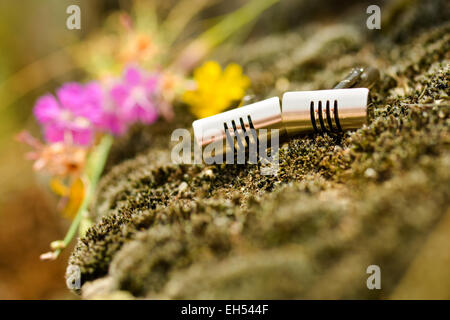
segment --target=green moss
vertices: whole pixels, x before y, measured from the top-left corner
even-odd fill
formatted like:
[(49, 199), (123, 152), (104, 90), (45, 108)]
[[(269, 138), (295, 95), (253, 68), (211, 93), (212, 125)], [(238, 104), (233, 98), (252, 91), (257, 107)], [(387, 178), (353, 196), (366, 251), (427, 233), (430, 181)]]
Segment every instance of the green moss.
[[(137, 128), (116, 143), (108, 167), (89, 212), (96, 223), (77, 244), (69, 263), (80, 267), (83, 283), (104, 277), (113, 283), (110, 290), (139, 296), (173, 298), (386, 298), (396, 286), (425, 238), (449, 207), (450, 128), (449, 81), (450, 24), (430, 29), (426, 19), (406, 37), (410, 22), (387, 30), (388, 36), (364, 47), (363, 31), (352, 25), (338, 26), (335, 32), (312, 24), (297, 34), (273, 36), (248, 45), (234, 54), (233, 60), (244, 63), (252, 78), (252, 89), (259, 98), (288, 89), (331, 88), (355, 64), (372, 64), (381, 68), (381, 81), (371, 91), (369, 123), (361, 129), (339, 136), (324, 136), (293, 137), (285, 142), (280, 151), (280, 168), (277, 176), (263, 176), (256, 165), (234, 165), (192, 166), (171, 164), (168, 143), (173, 128), (189, 128), (192, 119), (180, 105), (170, 127), (161, 122), (155, 126)], [(371, 264), (379, 264), (383, 271), (383, 291), (369, 291), (366, 287), (366, 267)], [(272, 41), (285, 43), (284, 57), (266, 45)], [(277, 85), (279, 78), (287, 79), (289, 88)], [(418, 18), (411, 15), (408, 19), (420, 24)], [(240, 58), (243, 51), (250, 54)], [(417, 34), (421, 28), (428, 31)]]
[[(262, 298), (267, 299), (298, 298), (384, 298), (390, 294), (427, 233), (443, 213), (441, 207), (448, 206), (449, 156), (438, 160), (432, 167), (426, 166), (382, 185), (371, 185), (363, 197), (357, 192), (346, 199), (325, 193), (318, 197), (299, 193), (298, 186), (288, 187), (264, 198), (248, 212), (248, 218), (240, 235), (239, 246), (234, 247), (235, 252), (222, 259), (214, 261), (199, 261), (188, 269), (175, 272), (162, 291), (157, 296), (150, 291), (150, 297), (185, 299), (213, 298), (228, 299)], [(378, 264), (383, 271), (383, 291), (369, 291), (366, 287), (366, 267), (372, 264)], [(145, 272), (154, 273), (150, 268)]]

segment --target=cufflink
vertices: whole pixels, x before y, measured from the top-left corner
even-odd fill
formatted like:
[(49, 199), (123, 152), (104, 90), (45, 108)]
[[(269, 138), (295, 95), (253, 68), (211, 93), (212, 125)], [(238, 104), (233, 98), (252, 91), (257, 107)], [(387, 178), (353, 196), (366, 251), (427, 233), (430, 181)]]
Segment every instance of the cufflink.
[(192, 125), (196, 141), (199, 146), (204, 147), (213, 143), (218, 144), (223, 143), (234, 146), (235, 137), (239, 148), (244, 148), (250, 137), (257, 141), (263, 134), (265, 138), (270, 138), (270, 132), (274, 129), (279, 130), (280, 134), (297, 135), (326, 132), (331, 133), (340, 133), (346, 130), (357, 129), (365, 123), (367, 116), (367, 105), (369, 89), (359, 86), (363, 85), (369, 87), (379, 78), (378, 70), (371, 68), (356, 68), (332, 90), (299, 91), (289, 92), (284, 93), (281, 104), (279, 98), (275, 97), (251, 104), (202, 119), (194, 121)]

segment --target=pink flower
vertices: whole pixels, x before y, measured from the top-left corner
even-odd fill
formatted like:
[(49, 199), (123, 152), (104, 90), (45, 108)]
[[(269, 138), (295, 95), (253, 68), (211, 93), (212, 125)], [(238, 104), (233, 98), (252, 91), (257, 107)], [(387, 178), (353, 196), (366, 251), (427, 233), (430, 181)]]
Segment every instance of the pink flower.
[(119, 108), (119, 113), (122, 120), (128, 123), (141, 122), (146, 124), (150, 124), (156, 121), (158, 117), (158, 110), (154, 103), (155, 94), (157, 89), (158, 77), (153, 75), (148, 75), (138, 68), (130, 67), (125, 71), (121, 82), (113, 86), (110, 92), (112, 98)]
[(67, 83), (57, 90), (57, 100), (53, 95), (49, 94), (42, 96), (36, 103), (34, 109), (34, 115), (43, 127), (46, 141), (53, 143), (56, 142), (66, 142), (81, 145), (89, 145), (93, 140), (95, 126), (101, 125), (102, 117), (102, 91), (100, 85), (94, 81), (85, 85), (74, 83)]
[(27, 158), (35, 161), (33, 166), (34, 170), (45, 170), (54, 175), (63, 177), (71, 175), (76, 176), (82, 171), (85, 165), (87, 157), (87, 149), (81, 146), (72, 145), (61, 142), (49, 144), (44, 144), (27, 132), (24, 131), (17, 135), (17, 140), (27, 144), (33, 148), (33, 151), (27, 153)]
[(67, 83), (57, 90), (56, 96), (49, 94), (45, 95), (38, 99), (34, 108), (35, 116), (42, 126), (46, 141), (51, 143), (60, 142), (85, 146), (90, 145), (97, 130), (107, 132), (116, 135), (121, 135), (128, 129), (129, 125), (139, 121), (146, 124), (150, 124), (156, 121), (159, 115), (155, 103), (158, 80), (158, 76), (148, 75), (138, 68), (130, 67), (125, 71), (122, 79), (113, 84), (107, 83), (103, 89), (97, 82), (91, 82), (85, 85), (77, 83)]
[(101, 120), (98, 126), (100, 130), (105, 131), (117, 136), (125, 133), (128, 128), (129, 124), (126, 118), (123, 116), (122, 111), (115, 103), (109, 93), (111, 85), (105, 84), (106, 87), (103, 92), (103, 96), (102, 115)]

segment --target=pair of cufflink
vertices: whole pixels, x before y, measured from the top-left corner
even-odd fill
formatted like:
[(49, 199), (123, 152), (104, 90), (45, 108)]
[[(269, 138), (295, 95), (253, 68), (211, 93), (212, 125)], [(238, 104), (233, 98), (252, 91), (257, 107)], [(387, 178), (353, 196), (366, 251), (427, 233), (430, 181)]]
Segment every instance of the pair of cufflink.
[(267, 132), (273, 129), (278, 129), (282, 134), (293, 135), (298, 135), (323, 132), (336, 133), (359, 128), (366, 122), (369, 88), (379, 79), (379, 73), (377, 69), (370, 67), (366, 68), (356, 68), (351, 71), (348, 76), (332, 89), (328, 90), (285, 92), (280, 103), (278, 96), (195, 121), (192, 124), (196, 141), (199, 146), (204, 147), (213, 143), (233, 143), (235, 136), (239, 141), (239, 136), (251, 132), (259, 135), (259, 131)]

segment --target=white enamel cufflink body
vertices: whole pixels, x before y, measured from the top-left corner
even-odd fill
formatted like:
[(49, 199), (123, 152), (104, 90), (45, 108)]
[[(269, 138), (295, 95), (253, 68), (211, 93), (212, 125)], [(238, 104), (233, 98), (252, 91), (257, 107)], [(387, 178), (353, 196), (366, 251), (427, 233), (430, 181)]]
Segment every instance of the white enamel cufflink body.
[(288, 92), (283, 95), (282, 102), (282, 121), (287, 133), (291, 134), (317, 132), (340, 132), (351, 129), (356, 129), (362, 126), (366, 119), (366, 112), (369, 89), (365, 88), (355, 88), (353, 89), (340, 89), (309, 91), (293, 92)]
[(275, 97), (202, 119), (194, 121), (192, 125), (197, 143), (203, 147), (217, 141), (225, 141), (239, 134), (249, 131), (259, 131), (259, 129), (268, 129), (263, 132), (268, 133), (272, 129), (277, 129), (290, 135), (315, 132), (333, 132), (337, 133), (346, 130), (358, 128), (365, 124), (368, 94), (369, 90), (365, 88), (352, 88), (348, 89), (340, 89), (309, 91), (287, 92), (283, 95), (281, 106), (279, 97)]
[(336, 133), (361, 127), (366, 122), (369, 89), (380, 77), (379, 71), (373, 67), (362, 68), (358, 67), (351, 70), (349, 74), (331, 90), (301, 91), (287, 92), (283, 95), (281, 105), (278, 97), (268, 99), (193, 122), (194, 135), (199, 146), (204, 147), (213, 143), (224, 143), (233, 145), (235, 136), (239, 145), (243, 144), (242, 136), (247, 137), (254, 135), (254, 141), (264, 135), (268, 138), (272, 129), (278, 129), (282, 133), (286, 133), (290, 135), (325, 132)]

